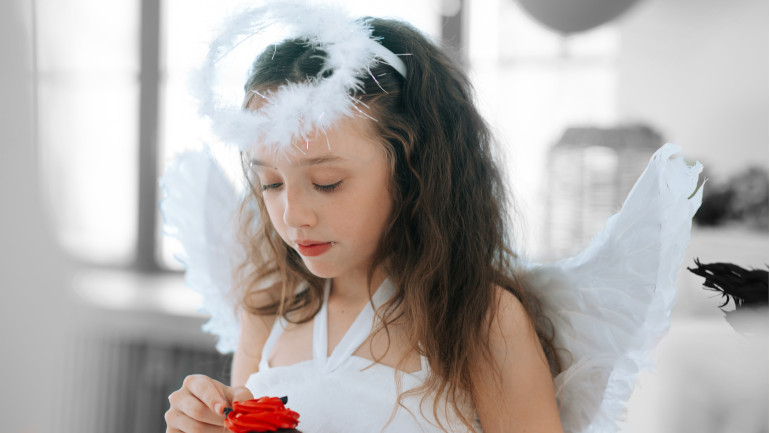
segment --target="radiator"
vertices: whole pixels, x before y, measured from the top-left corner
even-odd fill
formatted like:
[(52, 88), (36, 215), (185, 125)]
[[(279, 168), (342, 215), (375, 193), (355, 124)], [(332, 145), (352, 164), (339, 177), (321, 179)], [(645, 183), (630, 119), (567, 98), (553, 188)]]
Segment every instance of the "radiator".
[(61, 370), (66, 377), (62, 380), (57, 399), (61, 403), (55, 415), (57, 431), (77, 433), (161, 433), (165, 431), (164, 413), (169, 408), (168, 395), (180, 387), (185, 376), (196, 373), (204, 374), (228, 384), (231, 357), (218, 354), (211, 343), (210, 348), (164, 334), (163, 326), (154, 333), (125, 331), (116, 329), (82, 333), (73, 338), (62, 357)]

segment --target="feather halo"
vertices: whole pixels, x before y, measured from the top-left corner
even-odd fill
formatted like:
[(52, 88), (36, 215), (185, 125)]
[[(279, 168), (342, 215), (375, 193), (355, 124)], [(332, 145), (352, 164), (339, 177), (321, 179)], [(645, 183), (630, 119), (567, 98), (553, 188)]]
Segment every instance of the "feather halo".
[[(295, 149), (302, 150), (296, 143), (306, 142), (315, 132), (328, 130), (341, 118), (364, 113), (359, 101), (350, 95), (362, 87), (361, 75), (378, 61), (376, 42), (372, 37), (372, 29), (367, 21), (353, 19), (336, 7), (299, 1), (270, 1), (262, 6), (248, 8), (232, 15), (224, 24), (224, 30), (212, 43), (202, 67), (194, 72), (191, 78), (191, 91), (200, 103), (199, 113), (210, 120), (212, 130), (222, 142), (236, 146), (243, 151), (258, 145), (265, 145), (279, 152)], [(324, 65), (318, 76), (309, 78), (306, 82), (284, 84), (276, 89), (257, 94), (265, 101), (260, 109), (252, 112), (243, 111), (239, 100), (236, 104), (222, 97), (218, 89), (222, 78), (225, 59), (251, 39), (264, 39), (272, 34), (275, 29), (285, 38), (303, 38), (310, 45), (327, 53)], [(250, 53), (253, 60), (257, 53)]]

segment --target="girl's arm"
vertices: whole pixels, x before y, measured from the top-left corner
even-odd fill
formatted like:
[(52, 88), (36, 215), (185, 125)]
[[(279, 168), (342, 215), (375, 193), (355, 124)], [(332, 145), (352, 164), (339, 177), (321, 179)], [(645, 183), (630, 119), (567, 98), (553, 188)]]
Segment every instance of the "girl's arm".
[(240, 316), (241, 330), (238, 346), (233, 358), (231, 374), (231, 386), (244, 386), (250, 375), (258, 371), (262, 349), (268, 337), (276, 316), (259, 316), (243, 311)]
[(549, 366), (534, 328), (524, 308), (515, 296), (501, 288), (497, 288), (499, 300), (490, 330), (490, 342), (494, 366), (477, 363), (474, 375), (477, 390), (474, 394), (474, 401), (483, 429), (485, 433), (509, 432), (563, 432), (556, 403)]

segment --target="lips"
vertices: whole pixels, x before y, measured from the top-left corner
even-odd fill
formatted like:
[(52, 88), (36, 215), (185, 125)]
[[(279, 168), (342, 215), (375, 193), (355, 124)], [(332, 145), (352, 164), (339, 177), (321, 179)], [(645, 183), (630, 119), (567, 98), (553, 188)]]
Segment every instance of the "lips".
[(301, 240), (296, 242), (298, 252), (302, 255), (307, 257), (311, 257), (318, 256), (326, 252), (333, 246), (332, 242), (322, 242)]

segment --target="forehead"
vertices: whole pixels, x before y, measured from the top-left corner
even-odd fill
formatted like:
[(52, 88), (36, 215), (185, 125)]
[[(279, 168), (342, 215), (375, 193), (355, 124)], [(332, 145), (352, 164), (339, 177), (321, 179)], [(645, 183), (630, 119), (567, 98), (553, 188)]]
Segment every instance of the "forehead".
[(345, 117), (337, 121), (331, 129), (317, 129), (305, 140), (295, 140), (290, 151), (277, 152), (269, 146), (258, 146), (246, 154), (258, 165), (267, 166), (307, 166), (328, 163), (366, 163), (385, 155), (382, 139), (375, 132), (375, 128), (371, 119), (357, 117)]

